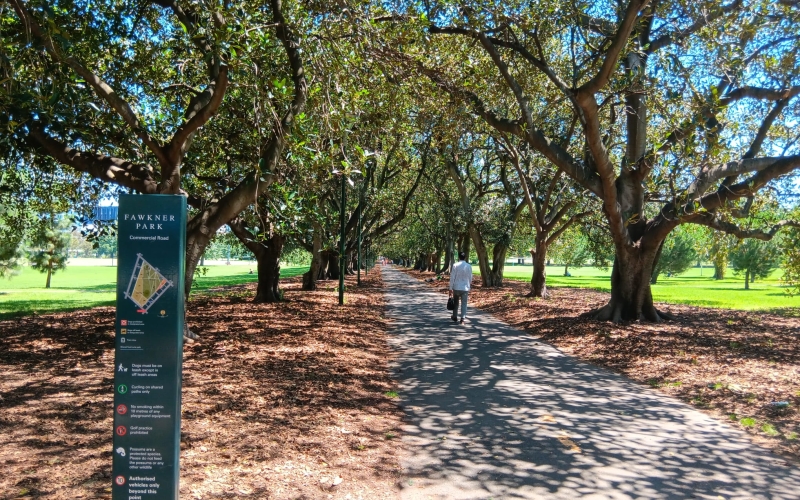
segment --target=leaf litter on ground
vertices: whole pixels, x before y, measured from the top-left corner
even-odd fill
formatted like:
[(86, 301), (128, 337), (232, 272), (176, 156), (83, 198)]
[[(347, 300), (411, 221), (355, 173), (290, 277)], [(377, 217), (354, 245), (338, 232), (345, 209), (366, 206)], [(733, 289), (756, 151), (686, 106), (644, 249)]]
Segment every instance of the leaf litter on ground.
[[(396, 444), (384, 436), (400, 429), (401, 411), (387, 394), (397, 390), (389, 375), (383, 292), (379, 272), (370, 272), (357, 287), (354, 278), (348, 277), (346, 306), (338, 307), (337, 296), (324, 281), (316, 292), (302, 292), (300, 278), (281, 280), (287, 302), (275, 304), (253, 304), (254, 284), (238, 286), (214, 295), (192, 297), (188, 321), (201, 335), (201, 342), (185, 345), (181, 445), (181, 498), (322, 499), (335, 498), (372, 499), (394, 498), (399, 469)], [(110, 498), (110, 478), (113, 408), (114, 308), (106, 307), (73, 312), (20, 318), (0, 322), (0, 471), (0, 498)]]

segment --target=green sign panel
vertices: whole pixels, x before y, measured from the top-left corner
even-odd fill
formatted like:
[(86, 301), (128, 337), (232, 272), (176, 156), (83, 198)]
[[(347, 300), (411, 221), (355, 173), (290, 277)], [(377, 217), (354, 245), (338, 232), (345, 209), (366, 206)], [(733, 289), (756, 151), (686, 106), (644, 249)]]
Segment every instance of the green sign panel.
[(184, 318), (184, 276), (186, 220), (186, 199), (177, 195), (122, 195), (119, 202), (118, 229), (118, 258), (113, 441), (112, 500), (177, 500), (179, 496), (179, 471), (182, 349)]

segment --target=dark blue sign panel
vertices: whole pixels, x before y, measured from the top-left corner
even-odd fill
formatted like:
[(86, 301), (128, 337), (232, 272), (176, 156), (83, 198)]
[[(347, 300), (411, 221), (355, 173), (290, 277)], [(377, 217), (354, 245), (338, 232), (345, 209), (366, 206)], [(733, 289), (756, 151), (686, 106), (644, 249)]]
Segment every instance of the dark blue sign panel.
[(114, 402), (114, 424), (112, 482), (112, 500), (177, 500), (179, 488), (182, 344), (184, 321), (184, 278), (186, 219), (186, 199), (177, 195), (122, 195), (119, 200), (118, 223), (118, 260)]

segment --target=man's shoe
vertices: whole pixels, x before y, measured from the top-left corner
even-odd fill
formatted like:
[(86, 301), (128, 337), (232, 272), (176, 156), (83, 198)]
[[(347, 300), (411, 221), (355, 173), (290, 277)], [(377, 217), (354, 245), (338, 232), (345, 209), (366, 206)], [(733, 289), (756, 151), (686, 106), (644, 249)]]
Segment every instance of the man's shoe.
[(454, 316), (452, 317), (451, 318), (453, 322), (457, 322), (457, 317)]
[(459, 323), (459, 324), (463, 324), (464, 323), (464, 319), (462, 318)]

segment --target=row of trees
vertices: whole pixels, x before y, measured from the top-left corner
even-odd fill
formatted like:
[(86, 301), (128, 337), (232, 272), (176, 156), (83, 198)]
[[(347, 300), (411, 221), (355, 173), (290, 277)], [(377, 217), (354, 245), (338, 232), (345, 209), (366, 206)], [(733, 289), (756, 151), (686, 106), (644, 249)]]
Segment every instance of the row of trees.
[(1, 196), (87, 214), (98, 198), (120, 192), (184, 194), (192, 210), (187, 228), (187, 294), (198, 262), (211, 241), (225, 225), (258, 259), (260, 301), (278, 300), (279, 255), (288, 247), (307, 249), (313, 257), (303, 288), (314, 289), (317, 280), (351, 272), (360, 228), (365, 246), (423, 263), (426, 268), (446, 268), (456, 251), (474, 248), (485, 286), (501, 286), (504, 263), (515, 238), (530, 232), (534, 259), (532, 294), (546, 296), (545, 262), (548, 251), (571, 230), (586, 232), (597, 256), (608, 241), (613, 249), (612, 297), (595, 317), (614, 321), (663, 318), (653, 305), (649, 284), (669, 235), (679, 226), (698, 225), (738, 237), (767, 240), (794, 222), (761, 216), (771, 197), (784, 204), (800, 165), (797, 131), (800, 67), (797, 56), (799, 6), (795, 1), (733, 0), (729, 3), (632, 0), (625, 2), (399, 2), (233, 1), (136, 0), (120, 3), (7, 0), (0, 11), (0, 126)]

